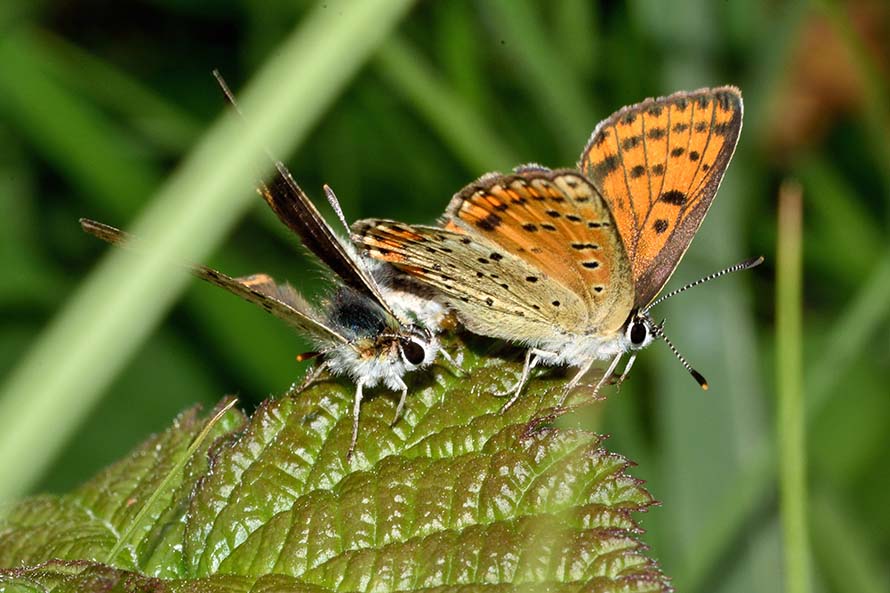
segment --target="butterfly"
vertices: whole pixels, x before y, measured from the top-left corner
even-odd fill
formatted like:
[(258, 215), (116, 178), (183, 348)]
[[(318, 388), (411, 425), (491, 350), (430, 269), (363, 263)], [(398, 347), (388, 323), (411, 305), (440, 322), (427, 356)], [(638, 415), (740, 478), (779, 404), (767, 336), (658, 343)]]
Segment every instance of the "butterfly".
[[(575, 169), (550, 169), (537, 165), (520, 166), (511, 174), (489, 173), (454, 195), (438, 227), (409, 225), (387, 220), (368, 219), (353, 224), (352, 239), (373, 258), (389, 263), (416, 280), (435, 288), (468, 331), (529, 346), (520, 380), (505, 395), (513, 394), (504, 409), (515, 403), (532, 369), (539, 364), (579, 366), (577, 374), (566, 384), (561, 404), (597, 360), (612, 359), (594, 391), (595, 395), (626, 353), (631, 355), (618, 383), (627, 376), (639, 350), (661, 337), (705, 389), (708, 383), (681, 357), (649, 313), (697, 231), (714, 198), (735, 149), (742, 125), (743, 102), (738, 88), (727, 86), (650, 99), (621, 109), (596, 126)], [(721, 271), (694, 284), (760, 263), (757, 257)]]
[[(329, 297), (320, 308), (312, 305), (297, 291), (288, 284), (278, 284), (266, 273), (236, 278), (205, 266), (191, 266), (194, 275), (243, 298), (288, 323), (311, 340), (318, 350), (298, 359), (321, 357), (322, 363), (314, 370), (313, 377), (326, 370), (335, 375), (347, 375), (355, 384), (352, 435), (346, 458), (351, 457), (358, 438), (359, 414), (364, 390), (381, 384), (401, 393), (393, 423), (401, 416), (407, 394), (407, 386), (403, 379), (407, 373), (430, 366), (440, 353), (449, 358), (437, 341), (435, 319), (442, 306), (401, 288), (392, 281), (386, 267), (359, 254), (348, 241), (340, 240), (282, 163), (276, 161), (276, 171), (272, 182), (260, 184), (258, 191), (282, 222), (300, 237), (303, 244), (336, 275), (336, 284)], [(132, 236), (111, 226), (87, 219), (81, 219), (82, 228), (89, 233), (112, 244), (133, 244)], [(326, 186), (326, 195), (346, 228), (336, 195)]]

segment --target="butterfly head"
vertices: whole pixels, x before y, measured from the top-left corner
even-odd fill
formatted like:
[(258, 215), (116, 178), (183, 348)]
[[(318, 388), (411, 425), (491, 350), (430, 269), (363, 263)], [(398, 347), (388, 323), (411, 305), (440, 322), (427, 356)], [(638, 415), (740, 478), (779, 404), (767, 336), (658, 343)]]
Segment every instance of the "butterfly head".
[(399, 355), (407, 370), (410, 371), (427, 366), (433, 362), (439, 351), (438, 341), (430, 330), (417, 326), (410, 326), (403, 334), (398, 337), (397, 346)]
[(659, 328), (649, 314), (648, 311), (636, 309), (632, 312), (625, 325), (624, 335), (626, 342), (627, 349), (633, 351), (638, 351), (648, 346), (658, 334)]

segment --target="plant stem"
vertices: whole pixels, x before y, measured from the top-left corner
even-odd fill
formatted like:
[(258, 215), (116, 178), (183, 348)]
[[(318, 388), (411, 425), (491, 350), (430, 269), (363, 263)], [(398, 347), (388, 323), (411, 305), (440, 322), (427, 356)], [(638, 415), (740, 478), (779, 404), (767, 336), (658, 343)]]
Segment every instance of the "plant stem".
[[(0, 484), (0, 502), (27, 492), (98, 400), (103, 390), (134, 353), (182, 289), (187, 277), (172, 272), (180, 261), (201, 261), (255, 199), (251, 183), (258, 171), (270, 167), (264, 149), (279, 155), (303, 140), (318, 119), (411, 5), (411, 0), (370, 0), (358, 4), (331, 1), (319, 4), (280, 46), (241, 97), (241, 104), (250, 124), (249, 129), (229, 115), (209, 132), (159, 192), (133, 229), (153, 249), (138, 259), (122, 251), (109, 255), (72, 297), (0, 388), (0, 461), (5, 478)], [(0, 55), (27, 52), (21, 31), (7, 34), (0, 45)]]
[(790, 593), (808, 593), (810, 589), (809, 545), (807, 525), (806, 453), (805, 442), (805, 411), (803, 399), (802, 340), (802, 194), (800, 186), (796, 182), (786, 181), (779, 190), (779, 229), (777, 263), (777, 393), (778, 400), (777, 437), (779, 456), (779, 481), (781, 520), (784, 542), (785, 576), (785, 592)]

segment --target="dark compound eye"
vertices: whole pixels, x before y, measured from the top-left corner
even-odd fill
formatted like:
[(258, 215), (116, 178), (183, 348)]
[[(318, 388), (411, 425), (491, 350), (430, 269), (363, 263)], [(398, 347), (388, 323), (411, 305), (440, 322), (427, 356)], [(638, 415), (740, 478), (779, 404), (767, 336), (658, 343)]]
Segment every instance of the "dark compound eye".
[(419, 365), (424, 361), (426, 354), (425, 349), (418, 343), (412, 340), (406, 340), (402, 342), (402, 352), (406, 361), (413, 365)]
[(648, 335), (648, 331), (645, 325), (641, 321), (637, 321), (632, 324), (630, 331), (630, 340), (635, 345), (640, 345), (644, 343)]

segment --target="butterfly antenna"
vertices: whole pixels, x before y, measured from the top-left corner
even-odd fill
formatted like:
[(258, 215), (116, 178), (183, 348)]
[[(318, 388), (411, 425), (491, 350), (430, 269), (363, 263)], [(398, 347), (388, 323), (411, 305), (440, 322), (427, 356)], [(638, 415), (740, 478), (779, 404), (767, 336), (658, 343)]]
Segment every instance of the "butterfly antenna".
[(759, 265), (765, 260), (762, 255), (757, 257), (748, 259), (744, 261), (713, 273), (663, 295), (647, 306), (643, 311), (644, 314), (660, 303), (689, 289), (734, 272), (750, 269)]
[(666, 335), (663, 330), (664, 320), (660, 324), (654, 327), (654, 334), (665, 342), (669, 348), (684, 367), (697, 382), (703, 390), (708, 390), (709, 385), (704, 376), (693, 368), (682, 355)]
[(218, 69), (214, 69), (212, 73), (224, 95), (227, 100), (239, 115), (243, 117), (243, 115), (233, 93), (228, 86)]
[[(211, 72), (218, 84), (224, 96), (243, 123), (247, 126), (247, 121), (234, 94), (229, 87), (219, 70), (215, 69)], [(281, 175), (289, 178), (291, 177), (286, 168), (280, 160), (274, 157), (270, 150), (264, 145), (262, 150), (267, 156), (274, 163), (276, 168)]]
[(325, 184), (323, 188), (326, 198), (338, 219), (343, 226), (348, 236), (351, 236), (351, 231), (349, 225), (344, 216), (341, 206), (337, 197), (333, 190), (329, 185)]

